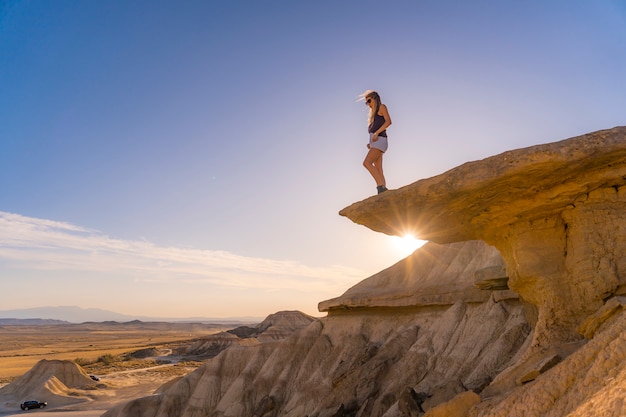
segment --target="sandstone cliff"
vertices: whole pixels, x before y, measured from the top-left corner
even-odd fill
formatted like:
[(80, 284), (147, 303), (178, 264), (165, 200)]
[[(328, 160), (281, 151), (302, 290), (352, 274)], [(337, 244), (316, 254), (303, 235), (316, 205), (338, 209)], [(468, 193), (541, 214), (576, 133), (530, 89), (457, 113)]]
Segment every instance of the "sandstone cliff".
[(621, 296), (626, 279), (624, 251), (626, 232), (626, 128), (616, 128), (554, 143), (507, 152), (481, 161), (470, 162), (445, 173), (359, 202), (340, 213), (374, 230), (392, 234), (412, 231), (431, 241), (408, 258), (354, 286), (340, 297), (320, 303), (319, 309), (329, 314), (285, 339), (246, 347), (232, 346), (206, 362), (201, 368), (156, 395), (136, 400), (109, 411), (105, 417), (126, 416), (159, 417), (238, 417), (257, 416), (360, 417), (441, 416), (454, 417), (623, 416), (626, 387), (626, 299)]
[(355, 204), (341, 211), (343, 215), (374, 230), (390, 234), (413, 233), (421, 238), (440, 243), (479, 239), (497, 248), (505, 260), (510, 287), (537, 308), (537, 321), (533, 349), (538, 350), (581, 338), (576, 329), (582, 320), (601, 306), (606, 298), (621, 291), (626, 282), (626, 229), (625, 215), (626, 191), (626, 127), (618, 127), (557, 142), (510, 151), (480, 161), (470, 162), (439, 175)]

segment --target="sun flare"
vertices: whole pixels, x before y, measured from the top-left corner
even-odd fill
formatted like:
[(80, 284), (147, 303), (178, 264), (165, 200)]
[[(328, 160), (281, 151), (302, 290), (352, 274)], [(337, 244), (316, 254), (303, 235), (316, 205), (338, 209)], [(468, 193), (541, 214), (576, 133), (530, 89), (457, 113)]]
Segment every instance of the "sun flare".
[(425, 244), (428, 241), (417, 239), (412, 234), (407, 234), (401, 237), (397, 236), (393, 236), (393, 242), (395, 247), (401, 252), (403, 256), (407, 256), (411, 254), (416, 250)]

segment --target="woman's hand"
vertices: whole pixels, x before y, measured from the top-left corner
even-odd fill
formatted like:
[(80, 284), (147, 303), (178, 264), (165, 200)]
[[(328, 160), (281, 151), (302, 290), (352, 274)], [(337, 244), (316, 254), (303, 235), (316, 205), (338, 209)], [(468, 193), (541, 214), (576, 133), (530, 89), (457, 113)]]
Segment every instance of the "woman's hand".
[(376, 142), (378, 139), (378, 134), (376, 133), (374, 133), (372, 137), (372, 142)]

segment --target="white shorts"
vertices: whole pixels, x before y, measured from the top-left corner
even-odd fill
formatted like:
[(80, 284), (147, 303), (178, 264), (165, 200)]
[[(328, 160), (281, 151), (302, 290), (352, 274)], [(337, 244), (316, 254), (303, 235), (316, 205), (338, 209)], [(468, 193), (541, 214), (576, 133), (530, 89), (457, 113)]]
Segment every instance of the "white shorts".
[(378, 136), (377, 140), (376, 141), (372, 141), (373, 133), (370, 133), (370, 138), (369, 142), (370, 148), (374, 148), (382, 151), (383, 153), (387, 151), (388, 145), (388, 138), (386, 137)]

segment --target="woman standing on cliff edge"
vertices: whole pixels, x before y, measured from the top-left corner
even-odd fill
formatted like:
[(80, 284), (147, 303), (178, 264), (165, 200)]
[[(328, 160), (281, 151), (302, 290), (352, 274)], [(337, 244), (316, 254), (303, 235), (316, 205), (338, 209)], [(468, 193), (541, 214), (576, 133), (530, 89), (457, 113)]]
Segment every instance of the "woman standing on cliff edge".
[(382, 104), (379, 94), (375, 91), (369, 90), (361, 95), (364, 99), (366, 104), (370, 109), (368, 123), (368, 130), (370, 138), (367, 146), (369, 150), (364, 160), (363, 164), (373, 177), (376, 182), (378, 194), (387, 191), (385, 178), (383, 172), (383, 155), (388, 147), (388, 141), (386, 129), (392, 124), (386, 105)]

